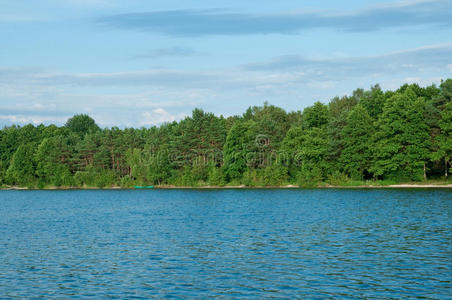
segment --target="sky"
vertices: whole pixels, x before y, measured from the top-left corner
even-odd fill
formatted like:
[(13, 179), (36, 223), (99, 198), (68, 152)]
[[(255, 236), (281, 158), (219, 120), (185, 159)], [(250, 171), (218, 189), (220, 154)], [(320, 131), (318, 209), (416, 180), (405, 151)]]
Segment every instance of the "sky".
[(327, 103), (332, 97), (350, 94), (357, 88), (367, 88), (378, 83), (385, 89), (395, 89), (404, 83), (417, 83), (422, 86), (441, 83), (441, 79), (452, 78), (452, 0), (417, 0), (395, 1), (355, 0), (345, 1), (329, 0), (315, 1), (271, 0), (224, 1), (214, 0), (132, 0), (125, 1), (103, 0), (0, 0), (0, 126), (23, 123), (63, 125), (67, 119), (76, 114), (89, 114), (101, 127), (147, 127), (182, 119), (197, 107), (224, 117), (243, 113), (248, 106), (261, 105), (266, 101), (290, 111), (302, 110), (317, 101)]

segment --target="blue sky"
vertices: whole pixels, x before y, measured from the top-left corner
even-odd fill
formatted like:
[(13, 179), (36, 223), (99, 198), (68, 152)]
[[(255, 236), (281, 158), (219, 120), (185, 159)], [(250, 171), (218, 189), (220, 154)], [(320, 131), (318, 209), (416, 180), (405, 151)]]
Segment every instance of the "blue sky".
[(121, 1), (105, 0), (0, 0), (0, 34), (3, 40), (0, 50), (0, 125), (32, 123), (63, 124), (69, 116), (79, 113), (89, 113), (101, 126), (140, 127), (181, 119), (197, 107), (226, 116), (243, 113), (248, 106), (259, 105), (266, 101), (289, 110), (301, 110), (317, 101), (328, 102), (332, 97), (350, 94), (355, 88), (368, 88), (377, 82), (385, 89), (394, 89), (406, 82), (427, 85), (452, 77), (452, 0), (361, 1), (285, 1), (250, 0), (246, 1), (136, 0)]

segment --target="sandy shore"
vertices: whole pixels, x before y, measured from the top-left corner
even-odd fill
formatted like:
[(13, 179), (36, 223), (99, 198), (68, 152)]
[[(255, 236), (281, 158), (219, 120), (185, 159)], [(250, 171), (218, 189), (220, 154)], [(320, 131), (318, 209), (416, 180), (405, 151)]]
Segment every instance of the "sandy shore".
[(386, 187), (401, 188), (452, 188), (452, 184), (437, 185), (433, 184), (427, 184), (423, 185), (419, 184), (398, 184), (394, 185), (390, 185)]

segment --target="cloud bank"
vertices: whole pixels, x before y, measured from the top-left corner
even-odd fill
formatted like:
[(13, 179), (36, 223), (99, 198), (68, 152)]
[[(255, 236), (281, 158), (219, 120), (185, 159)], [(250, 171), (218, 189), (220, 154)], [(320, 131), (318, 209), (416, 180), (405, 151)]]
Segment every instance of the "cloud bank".
[(264, 100), (285, 107), (292, 101), (295, 109), (300, 109), (316, 100), (326, 100), (336, 95), (339, 85), (346, 93), (357, 87), (367, 87), (371, 84), (381, 83), (383, 87), (392, 88), (391, 84), (398, 85), (404, 82), (430, 83), (452, 76), (452, 44), (441, 44), (370, 57), (354, 57), (319, 59), (312, 59), (297, 55), (280, 56), (270, 60), (224, 69), (182, 71), (167, 69), (153, 69), (124, 72), (100, 73), (76, 73), (52, 72), (36, 68), (0, 68), (0, 123), (10, 123), (28, 120), (33, 123), (54, 120), (58, 122), (76, 113), (89, 113), (103, 126), (148, 126), (181, 119), (195, 107), (202, 107), (207, 110), (222, 113), (234, 106), (234, 111), (243, 110), (245, 105), (261, 104)]
[(257, 63), (248, 64), (243, 67), (247, 70), (254, 71), (271, 71), (276, 72), (297, 70), (306, 72), (311, 76), (326, 80), (337, 78), (392, 74), (403, 72), (417, 72), (428, 69), (443, 71), (449, 67), (452, 62), (452, 44), (444, 44), (424, 47), (376, 56), (364, 57), (351, 57), (324, 59), (311, 59), (296, 55), (288, 55), (278, 57), (270, 61)]
[(383, 6), (379, 6), (361, 10), (342, 13), (321, 12), (309, 13), (251, 14), (226, 12), (221, 10), (179, 10), (130, 13), (113, 15), (97, 19), (99, 24), (107, 28), (114, 29), (135, 30), (166, 35), (187, 37), (194, 36), (268, 34), (295, 34), (306, 30), (322, 28), (354, 32), (364, 32), (389, 28), (428, 25), (446, 27), (452, 26), (452, 0), (425, 0), (423, 1), (407, 1)]
[(174, 47), (164, 48), (153, 49), (149, 51), (146, 53), (140, 54), (133, 57), (135, 59), (151, 59), (155, 58), (172, 57), (184, 57), (191, 56), (199, 54), (198, 52), (193, 49), (187, 47), (175, 46)]

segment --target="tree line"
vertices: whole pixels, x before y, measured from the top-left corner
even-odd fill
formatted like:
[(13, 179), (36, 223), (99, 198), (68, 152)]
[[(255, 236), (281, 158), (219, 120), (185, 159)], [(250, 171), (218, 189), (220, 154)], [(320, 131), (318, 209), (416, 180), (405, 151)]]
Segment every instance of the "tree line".
[(55, 187), (108, 187), (113, 186), (132, 187), (138, 185), (166, 185), (187, 186), (218, 185), (275, 186), (293, 184), (306, 187), (327, 184), (339, 185), (344, 183), (421, 181), (432, 178), (447, 178), (452, 156), (452, 80), (448, 79), (435, 86), (420, 87), (416, 84), (406, 84), (394, 91), (383, 91), (378, 84), (367, 90), (357, 89), (349, 96), (335, 97), (327, 104), (318, 102), (302, 111), (289, 112), (267, 103), (249, 108), (240, 116), (222, 117), (195, 108), (191, 116), (182, 120), (148, 128), (100, 128), (88, 115), (77, 115), (69, 119), (64, 126), (46, 125), (9, 126), (0, 130), (0, 185), (38, 188)]

